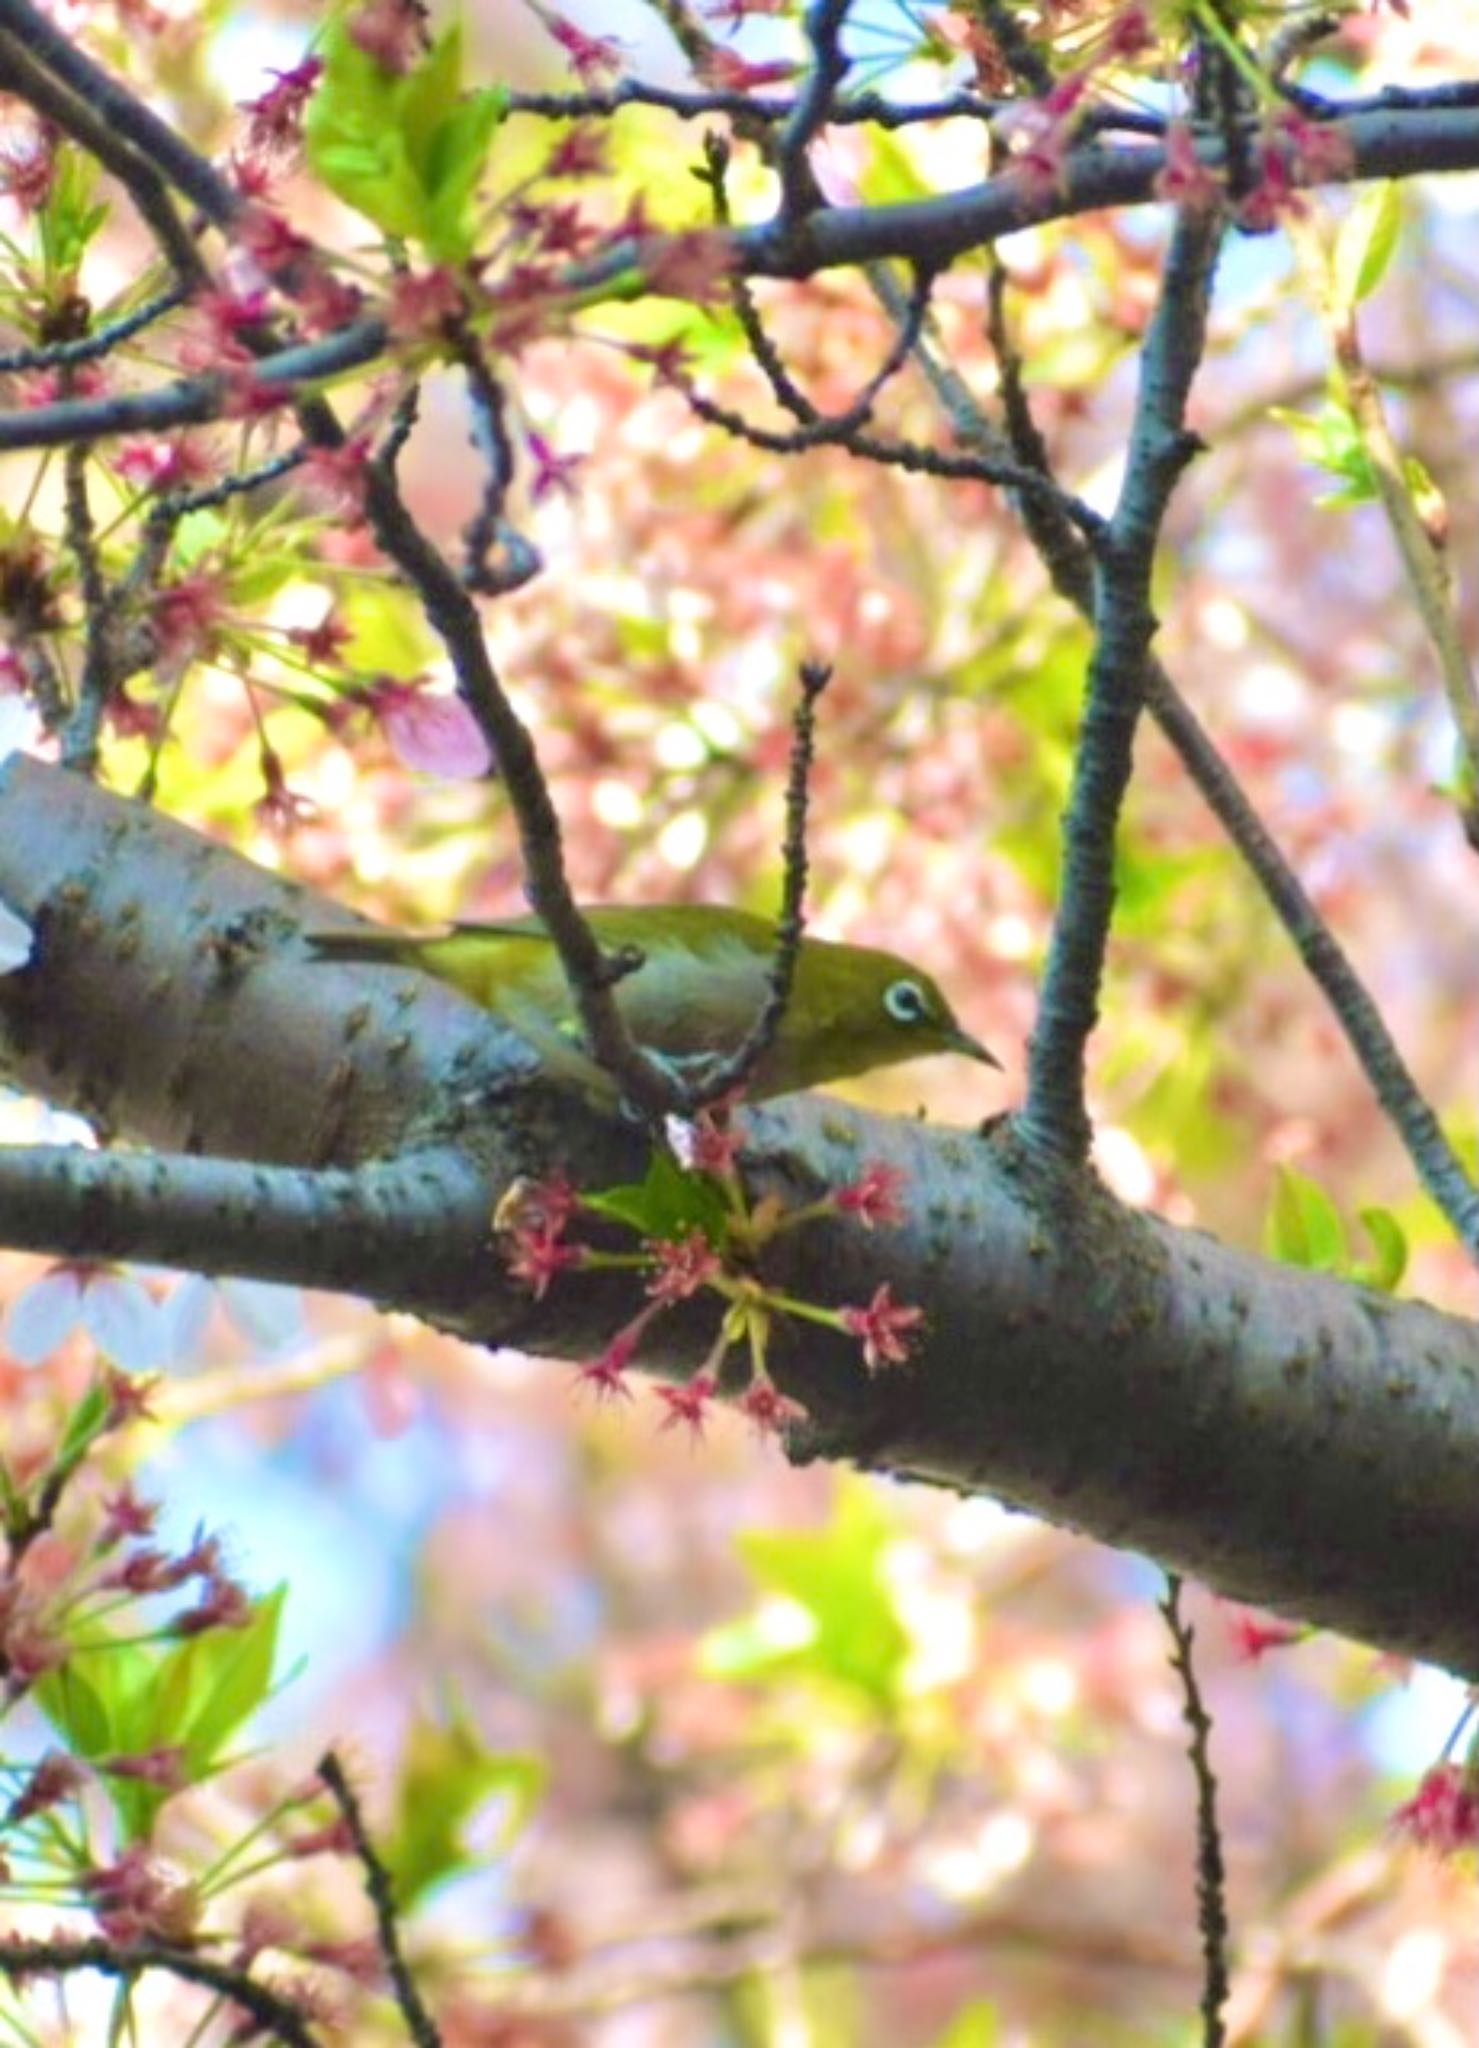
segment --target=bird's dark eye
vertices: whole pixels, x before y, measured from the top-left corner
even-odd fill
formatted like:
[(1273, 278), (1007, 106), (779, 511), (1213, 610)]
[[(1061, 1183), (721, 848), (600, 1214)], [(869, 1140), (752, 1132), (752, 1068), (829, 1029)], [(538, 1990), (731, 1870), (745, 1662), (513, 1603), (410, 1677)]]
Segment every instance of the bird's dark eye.
[(902, 979), (891, 984), (885, 992), (883, 1000), (886, 1012), (895, 1021), (904, 1025), (918, 1025), (931, 1021), (932, 1009), (925, 991), (917, 981)]

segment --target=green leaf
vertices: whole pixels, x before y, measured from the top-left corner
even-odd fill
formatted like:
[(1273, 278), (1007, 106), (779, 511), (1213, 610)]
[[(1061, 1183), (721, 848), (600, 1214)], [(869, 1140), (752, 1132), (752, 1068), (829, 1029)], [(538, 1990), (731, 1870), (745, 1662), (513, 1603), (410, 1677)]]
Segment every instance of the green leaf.
[(76, 271), (91, 240), (109, 218), (109, 206), (93, 201), (99, 167), (91, 157), (68, 143), (58, 148), (50, 193), (36, 218), (49, 276), (58, 280)]
[(920, 171), (917, 152), (906, 148), (898, 138), (881, 131), (870, 135), (866, 158), (858, 180), (858, 198), (861, 203), (877, 206), (915, 201), (928, 196), (930, 188)]
[(425, 225), (422, 236), (431, 255), (441, 261), (462, 261), (470, 252), (472, 236), (467, 210), (486, 161), (489, 143), (506, 110), (507, 94), (495, 87), (461, 93), (461, 30), (454, 23), (405, 81), (404, 113), (408, 150), (425, 198)]
[(95, 1380), (70, 1412), (55, 1456), (53, 1471), (62, 1475), (70, 1473), (79, 1463), (106, 1426), (112, 1406), (112, 1398), (101, 1380)]
[(230, 599), (233, 606), (241, 610), (262, 606), (277, 593), (302, 577), (303, 563), (301, 556), (289, 552), (263, 549), (253, 553), (250, 559), (232, 567), (229, 580)]
[(253, 1605), (250, 1618), (243, 1627), (214, 1629), (185, 1640), (173, 1654), (181, 1660), (184, 1702), (177, 1738), (186, 1742), (192, 1779), (206, 1775), (230, 1737), (265, 1700), (271, 1688), (279, 1624), (287, 1589), (284, 1583)]
[(884, 1568), (895, 1530), (875, 1491), (859, 1481), (842, 1485), (831, 1524), (820, 1532), (742, 1532), (737, 1545), (756, 1582), (768, 1593), (781, 1596), (783, 1626), (772, 1629), (762, 1616), (706, 1637), (702, 1654), (703, 1668), (718, 1674), (755, 1676), (772, 1669), (823, 1680), (863, 1696), (873, 1706), (891, 1709), (910, 1647)]
[(1304, 415), (1280, 407), (1270, 408), (1270, 415), (1290, 428), (1305, 460), (1338, 480), (1340, 488), (1315, 500), (1320, 506), (1343, 506), (1372, 501), (1379, 495), (1376, 478), (1358, 427), (1348, 408), (1331, 399), (1317, 415)]
[(463, 92), (461, 26), (453, 23), (407, 73), (389, 74), (353, 41), (341, 12), (326, 28), (319, 47), (325, 67), (306, 112), (304, 128), (308, 162), (317, 176), (340, 198), (392, 237), (420, 242), (435, 260), (455, 262), (468, 256), (473, 239), (468, 207), (484, 165), (489, 142), (507, 108), (507, 93), (499, 87)]
[(1280, 1166), (1276, 1172), (1273, 1195), (1265, 1226), (1265, 1247), (1271, 1256), (1295, 1266), (1334, 1272), (1344, 1271), (1348, 1264), (1346, 1236), (1341, 1217), (1330, 1197), (1314, 1180), (1292, 1168)]
[[(116, 1754), (135, 1755), (166, 1746), (183, 1750), (185, 1783), (196, 1784), (211, 1775), (226, 1741), (263, 1700), (270, 1685), (277, 1630), (286, 1588), (280, 1587), (253, 1606), (250, 1620), (241, 1629), (215, 1629), (170, 1645), (106, 1640), (71, 1652), (64, 1664), (41, 1678), (35, 1690), (41, 1708), (75, 1754), (94, 1761)], [(138, 1780), (119, 1777), (107, 1780), (109, 1794), (127, 1840), (146, 1838), (170, 1791)]]
[(1353, 1272), (1363, 1283), (1386, 1292), (1395, 1292), (1407, 1268), (1409, 1251), (1407, 1237), (1396, 1217), (1384, 1207), (1362, 1207), (1358, 1212), (1362, 1224), (1375, 1249), (1375, 1260), (1357, 1262)]
[(304, 129), (307, 160), (314, 173), (348, 205), (365, 214), (388, 233), (410, 235), (417, 223), (419, 198), (401, 127), (395, 116), (397, 81), (357, 45), (348, 33), (342, 13), (327, 24), (319, 45), (324, 68), (305, 114)]
[(541, 1758), (525, 1752), (489, 1752), (466, 1717), (455, 1711), (444, 1724), (417, 1717), (404, 1746), (395, 1820), (383, 1856), (393, 1879), (398, 1908), (405, 1912), (428, 1889), (471, 1865), (472, 1858), (462, 1841), (462, 1829), (475, 1810), (498, 1795), (507, 1801), (496, 1848), (502, 1850), (522, 1831), (544, 1791), (547, 1773)]
[(1333, 269), (1337, 306), (1344, 311), (1370, 296), (1384, 277), (1398, 242), (1402, 211), (1400, 188), (1394, 180), (1365, 189), (1342, 225), (1335, 247)]
[(585, 1205), (612, 1220), (626, 1224), (646, 1238), (672, 1240), (694, 1229), (700, 1230), (712, 1245), (722, 1244), (727, 1230), (728, 1212), (722, 1190), (711, 1176), (683, 1168), (664, 1147), (655, 1147), (644, 1180), (582, 1195)]
[(404, 590), (396, 586), (378, 587), (369, 583), (344, 589), (334, 601), (334, 608), (351, 631), (342, 656), (346, 667), (385, 671), (398, 676), (411, 676), (432, 663), (437, 648), (425, 623), (424, 615)]
[(66, 1745), (75, 1755), (88, 1759), (107, 1754), (115, 1748), (108, 1700), (87, 1674), (85, 1655), (74, 1654), (62, 1666), (42, 1674), (33, 1688), (33, 1696)]

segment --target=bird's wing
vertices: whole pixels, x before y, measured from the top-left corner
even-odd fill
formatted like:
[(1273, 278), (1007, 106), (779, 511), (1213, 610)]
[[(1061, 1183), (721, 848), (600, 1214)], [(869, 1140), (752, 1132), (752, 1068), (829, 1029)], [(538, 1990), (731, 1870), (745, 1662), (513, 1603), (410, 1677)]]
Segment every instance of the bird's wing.
[(732, 1051), (740, 1042), (765, 1001), (768, 961), (741, 938), (725, 932), (710, 932), (694, 945), (669, 939), (650, 948), (644, 967), (616, 986), (617, 1000), (631, 1033), (640, 1044), (673, 1060)]

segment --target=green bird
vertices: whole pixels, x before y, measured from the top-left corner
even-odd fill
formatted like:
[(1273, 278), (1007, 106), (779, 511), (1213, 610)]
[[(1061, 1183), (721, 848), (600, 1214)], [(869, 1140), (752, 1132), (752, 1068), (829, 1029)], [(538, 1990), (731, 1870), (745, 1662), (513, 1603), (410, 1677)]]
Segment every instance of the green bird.
[[(615, 984), (615, 1001), (635, 1043), (676, 1068), (736, 1050), (765, 1003), (776, 942), (775, 926), (762, 918), (720, 905), (586, 907), (582, 912), (603, 950), (640, 950), (644, 964)], [(807, 937), (800, 944), (791, 996), (774, 1041), (749, 1078), (745, 1092), (752, 1099), (783, 1095), (922, 1056), (952, 1051), (999, 1068), (995, 1055), (962, 1027), (932, 976), (891, 952)], [(538, 917), (529, 916), (488, 923), (460, 923), (427, 935), (374, 926), (305, 934), (316, 957), (327, 961), (390, 964), (422, 970), (456, 989), (526, 1039), (550, 1074), (609, 1101), (614, 1086), (585, 1048), (558, 952)]]

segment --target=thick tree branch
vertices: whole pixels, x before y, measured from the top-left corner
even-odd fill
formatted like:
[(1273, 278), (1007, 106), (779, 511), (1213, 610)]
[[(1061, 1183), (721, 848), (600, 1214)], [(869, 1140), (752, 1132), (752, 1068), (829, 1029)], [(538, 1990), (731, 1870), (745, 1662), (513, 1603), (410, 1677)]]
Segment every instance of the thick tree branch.
[[(805, 278), (827, 268), (901, 258), (942, 270), (958, 257), (1030, 225), (1101, 210), (1155, 203), (1166, 152), (1157, 144), (1111, 146), (1094, 143), (1071, 151), (1056, 190), (1040, 191), (1010, 169), (985, 182), (927, 199), (886, 206), (833, 207), (809, 215), (800, 226), (780, 218), (735, 233), (739, 267), (754, 275)], [(1310, 179), (1309, 186), (1464, 171), (1479, 167), (1479, 107), (1379, 109), (1334, 121), (1330, 126), (1349, 146), (1348, 167), (1342, 177)], [(630, 246), (601, 258), (601, 272), (627, 268), (634, 258)], [(1221, 146), (1199, 140), (1198, 155), (1215, 171), (1223, 166)], [(1304, 183), (1295, 165), (1293, 183)]]
[[(737, 268), (751, 275), (802, 278), (828, 268), (898, 258), (937, 272), (962, 255), (1036, 222), (1155, 202), (1166, 153), (1157, 141), (1112, 146), (1093, 141), (1071, 150), (1056, 190), (1045, 192), (1028, 185), (1010, 168), (988, 181), (924, 200), (889, 206), (825, 207), (796, 220), (783, 208), (771, 221), (733, 231)], [(1304, 178), (1297, 163), (1290, 167), (1294, 185), (1352, 182), (1479, 169), (1479, 109), (1472, 87), (1426, 94), (1386, 94), (1330, 116), (1325, 124), (1346, 146), (1343, 174)], [(120, 83), (78, 49), (28, 0), (0, 0), (0, 29), (9, 29), (26, 50), (100, 113), (215, 225), (229, 228), (242, 203), (226, 178)], [(571, 285), (587, 286), (630, 270), (640, 259), (635, 242), (626, 239), (570, 272)], [(607, 98), (637, 97), (640, 89), (616, 87), (612, 96), (551, 96), (548, 110), (563, 113), (604, 108)], [(775, 106), (740, 94), (745, 113), (793, 122), (800, 99)], [(1083, 123), (1091, 135), (1107, 125), (1156, 131), (1157, 122), (1105, 112)], [(1222, 145), (1203, 138), (1198, 150), (1211, 169), (1222, 168)], [(536, 96), (528, 96), (530, 110), (547, 111)], [(844, 107), (867, 105), (865, 94)]]
[(792, 111), (779, 132), (775, 162), (781, 181), (781, 211), (787, 219), (799, 221), (813, 203), (817, 187), (807, 159), (807, 150), (826, 125), (831, 103), (848, 70), (848, 61), (840, 45), (850, 0), (813, 0), (803, 17), (812, 59)]
[[(1117, 1544), (1143, 1549), (1226, 1592), (1479, 1674), (1479, 1616), (1452, 1596), (1454, 1570), (1479, 1547), (1479, 1325), (1231, 1249), (1120, 1207), (1083, 1174), (1045, 1163), (1002, 1127), (988, 1140), (802, 1099), (745, 1112), (755, 1187), (804, 1203), (878, 1158), (906, 1174), (908, 1216), (896, 1231), (819, 1224), (776, 1242), (766, 1276), (813, 1301), (862, 1302), (882, 1281), (929, 1312), (925, 1340), (911, 1365), (869, 1377), (849, 1340), (789, 1325), (772, 1355), (777, 1379), (811, 1414), (807, 1450), (999, 1497)], [(54, 1254), (106, 1253), (337, 1287), (418, 1312), (464, 1334), (569, 1359), (592, 1355), (633, 1310), (633, 1275), (569, 1273), (538, 1304), (508, 1279), (489, 1221), (512, 1179), (564, 1163), (585, 1186), (608, 1186), (640, 1165), (641, 1133), (594, 1116), (579, 1098), (527, 1085), (528, 1054), (452, 992), (418, 975), (309, 964), (289, 928), (331, 915), (319, 901), (152, 813), (64, 773), (16, 758), (0, 776), (0, 897), (37, 919), (36, 964), (0, 981), (0, 1052), (10, 1079), (73, 1106), (94, 1102), (121, 1135), (232, 1158), (0, 1148), (0, 1238)], [(667, 1372), (691, 1370), (713, 1337), (717, 1306), (699, 1298), (654, 1327), (644, 1360)]]

